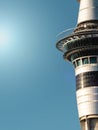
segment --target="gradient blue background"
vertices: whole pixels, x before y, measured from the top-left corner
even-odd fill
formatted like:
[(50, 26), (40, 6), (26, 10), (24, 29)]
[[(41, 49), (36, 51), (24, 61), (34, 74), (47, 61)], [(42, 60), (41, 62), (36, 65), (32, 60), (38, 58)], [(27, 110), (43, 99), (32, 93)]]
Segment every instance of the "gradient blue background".
[(65, 62), (62, 57), (63, 54), (56, 49), (55, 45), (57, 40), (56, 35), (62, 31), (68, 28), (75, 27), (77, 22), (78, 9), (79, 3), (75, 0), (0, 0), (0, 30), (8, 30), (10, 39), (5, 46), (0, 44), (0, 129), (3, 130), (72, 130), (70, 129), (79, 130), (80, 128), (77, 110), (75, 94), (75, 81), (74, 70), (71, 63)]

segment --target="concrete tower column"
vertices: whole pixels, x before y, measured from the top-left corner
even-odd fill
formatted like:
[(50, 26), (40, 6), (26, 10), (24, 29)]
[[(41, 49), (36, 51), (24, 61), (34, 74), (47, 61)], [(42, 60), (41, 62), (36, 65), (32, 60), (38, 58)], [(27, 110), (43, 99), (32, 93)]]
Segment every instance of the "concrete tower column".
[(94, 20), (98, 20), (98, 0), (79, 0), (80, 4), (79, 12), (78, 21), (78, 25), (80, 23), (89, 21)]

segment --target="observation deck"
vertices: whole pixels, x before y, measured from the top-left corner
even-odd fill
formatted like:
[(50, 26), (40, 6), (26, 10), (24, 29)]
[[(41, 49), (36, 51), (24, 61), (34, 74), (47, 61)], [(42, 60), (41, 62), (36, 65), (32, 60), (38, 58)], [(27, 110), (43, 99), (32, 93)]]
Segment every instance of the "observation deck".
[[(82, 56), (86, 56), (91, 54), (94, 55), (98, 55), (98, 29), (95, 25), (95, 28), (93, 25), (93, 28), (90, 28), (90, 26), (88, 26), (84, 29), (80, 29), (82, 28), (84, 28), (80, 26), (75, 29), (70, 29), (66, 31), (64, 31), (58, 35), (58, 41), (56, 45), (57, 48), (64, 53), (64, 59), (66, 59), (70, 61), (74, 60), (74, 59), (79, 57)], [(98, 24), (97, 25), (98, 27)], [(71, 32), (73, 33), (70, 33)], [(69, 34), (71, 35), (68, 35)]]

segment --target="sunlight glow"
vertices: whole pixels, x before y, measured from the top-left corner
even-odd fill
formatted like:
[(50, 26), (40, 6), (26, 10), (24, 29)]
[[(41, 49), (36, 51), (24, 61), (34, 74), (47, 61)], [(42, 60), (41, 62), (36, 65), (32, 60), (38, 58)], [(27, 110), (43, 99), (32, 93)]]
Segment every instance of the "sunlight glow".
[(5, 30), (1, 30), (0, 33), (0, 46), (5, 46), (9, 41), (9, 33)]

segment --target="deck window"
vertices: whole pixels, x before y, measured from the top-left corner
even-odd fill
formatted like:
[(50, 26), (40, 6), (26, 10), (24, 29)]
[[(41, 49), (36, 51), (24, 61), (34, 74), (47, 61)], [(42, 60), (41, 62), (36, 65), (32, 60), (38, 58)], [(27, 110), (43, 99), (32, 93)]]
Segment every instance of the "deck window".
[(89, 62), (88, 63), (88, 58), (83, 58), (82, 60), (82, 64), (88, 64)]
[(90, 57), (90, 64), (97, 63), (97, 57)]

